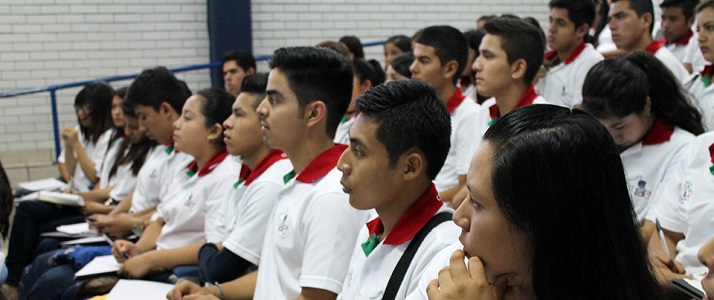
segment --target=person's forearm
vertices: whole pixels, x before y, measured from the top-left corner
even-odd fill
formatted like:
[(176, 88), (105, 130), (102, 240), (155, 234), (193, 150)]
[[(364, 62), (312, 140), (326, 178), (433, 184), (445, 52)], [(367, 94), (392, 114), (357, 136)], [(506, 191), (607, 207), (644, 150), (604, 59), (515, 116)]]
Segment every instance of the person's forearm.
[(98, 180), (97, 172), (93, 163), (87, 154), (83, 146), (79, 143), (74, 145), (74, 149), (76, 153), (76, 158), (84, 174), (88, 179), (91, 183), (96, 184)]
[(162, 219), (152, 222), (147, 226), (142, 234), (140, 239), (138, 240), (136, 244), (142, 252), (152, 250), (156, 248), (156, 242), (161, 231), (163, 225), (163, 221)]
[(70, 183), (70, 181), (72, 178), (72, 173), (70, 173), (65, 163), (58, 163), (58, 168), (61, 176), (65, 182)]
[(183, 247), (173, 249), (152, 251), (152, 264), (159, 270), (170, 270), (178, 266), (185, 265), (198, 265), (198, 250), (203, 244), (203, 242), (191, 244)]
[[(258, 274), (258, 271), (254, 271), (241, 277), (221, 285), (224, 287), (225, 293), (225, 298), (233, 300), (252, 299), (255, 292), (256, 283)], [(217, 288), (208, 290), (215, 296), (220, 296), (220, 292)]]
[(106, 202), (109, 197), (109, 194), (113, 188), (113, 186), (102, 189), (96, 189), (85, 192), (81, 192), (80, 195), (85, 199), (83, 200), (90, 201), (99, 203), (103, 203)]
[(109, 214), (114, 215), (128, 212), (131, 207), (132, 200), (133, 196), (133, 192), (132, 192), (124, 199), (116, 199), (114, 200), (119, 200), (119, 202)]

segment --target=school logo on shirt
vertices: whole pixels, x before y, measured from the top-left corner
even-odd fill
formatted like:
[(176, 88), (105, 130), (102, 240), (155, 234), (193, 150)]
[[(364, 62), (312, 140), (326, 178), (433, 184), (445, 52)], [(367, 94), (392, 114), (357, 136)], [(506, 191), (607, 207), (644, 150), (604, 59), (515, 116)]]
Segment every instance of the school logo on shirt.
[(195, 202), (193, 201), (192, 200), (192, 195), (189, 195), (187, 199), (184, 203), (184, 207), (185, 206), (189, 208), (193, 208), (195, 206)]
[(158, 176), (157, 171), (157, 169), (153, 169), (150, 175), (149, 174), (150, 179), (151, 177), (152, 179), (157, 177)]
[(693, 185), (691, 181), (687, 180), (681, 184), (680, 191), (680, 195), (678, 211), (678, 216), (681, 221), (686, 221), (688, 217), (688, 210), (691, 198), (693, 194)]
[(281, 221), (278, 227), (278, 231), (284, 236), (286, 235), (289, 229), (289, 227), (286, 222), (288, 215), (287, 213), (284, 213), (279, 215), (279, 218)]
[(637, 186), (634, 192), (634, 196), (638, 197), (643, 198), (646, 200), (648, 200), (651, 194), (651, 191), (646, 190), (646, 183), (645, 181), (640, 179), (637, 184)]

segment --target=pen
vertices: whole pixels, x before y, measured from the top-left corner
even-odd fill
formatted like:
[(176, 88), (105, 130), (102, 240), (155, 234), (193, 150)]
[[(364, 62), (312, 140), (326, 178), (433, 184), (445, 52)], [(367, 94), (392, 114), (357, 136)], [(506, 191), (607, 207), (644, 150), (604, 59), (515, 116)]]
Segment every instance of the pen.
[(656, 226), (661, 243), (664, 250), (664, 251), (668, 257), (670, 256), (670, 252), (666, 242), (664, 234), (659, 221), (656, 217), (655, 222), (656, 220)]
[[(114, 244), (112, 240), (105, 234), (103, 236), (106, 242), (113, 248), (114, 246)], [(123, 257), (127, 259), (129, 258), (126, 252), (122, 251), (120, 252)]]

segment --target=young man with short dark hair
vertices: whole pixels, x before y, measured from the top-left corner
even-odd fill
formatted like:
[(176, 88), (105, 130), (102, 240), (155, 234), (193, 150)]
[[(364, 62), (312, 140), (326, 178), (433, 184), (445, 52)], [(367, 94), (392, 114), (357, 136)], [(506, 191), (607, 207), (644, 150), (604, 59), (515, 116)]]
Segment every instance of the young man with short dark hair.
[(437, 94), (449, 111), (452, 119), (451, 147), (443, 167), (434, 181), (441, 197), (446, 202), (451, 202), (455, 193), (465, 186), (465, 179), (471, 157), (475, 150), (475, 141), (478, 137), (472, 134), (475, 125), (474, 121), (479, 109), (474, 99), (470, 99), (463, 95), (457, 83), (465, 67), (468, 56), (468, 47), (463, 33), (451, 26), (431, 26), (421, 30), (413, 50), (415, 59), (410, 68), (413, 78), (427, 82), (435, 88)]
[(692, 29), (695, 19), (694, 10), (699, 1), (695, 0), (664, 0), (660, 5), (662, 12), (661, 29), (666, 42), (665, 46), (669, 49), (680, 62), (682, 62), (686, 53), (686, 48), (694, 36)]
[(664, 45), (664, 41), (654, 41), (651, 34), (654, 26), (654, 9), (651, 0), (611, 0), (609, 15), (610, 19), (609, 24), (612, 34), (613, 41), (619, 49), (623, 50), (628, 53), (635, 51), (646, 51), (653, 55), (665, 64), (668, 68), (680, 82), (684, 81), (689, 75), (689, 74), (682, 64)]
[(547, 42), (551, 50), (545, 54), (545, 63), (546, 73), (544, 77), (539, 80), (535, 88), (537, 92), (545, 97), (550, 103), (567, 107), (572, 107), (581, 102), (582, 96), (581, 92), (585, 76), (590, 68), (604, 58), (591, 44), (584, 42), (585, 37), (588, 33), (595, 17), (595, 4), (590, 0), (551, 0), (549, 4), (550, 12), (549, 20), (550, 24), (547, 31)]
[(245, 76), (255, 74), (256, 70), (256, 61), (252, 54), (238, 50), (237, 50), (226, 53), (221, 59), (223, 76), (225, 90), (235, 96), (239, 94), (241, 90), (241, 84)]
[[(368, 91), (355, 102), (359, 114), (350, 130), (350, 147), (343, 154), (336, 167), (343, 173), (341, 182), (353, 207), (363, 210), (375, 209), (379, 216), (361, 229), (339, 299), (376, 299), (380, 297), (387, 299), (401, 299), (414, 290), (422, 272), (429, 263), (433, 255), (445, 247), (457, 241), (460, 231), (451, 220), (454, 212), (442, 202), (432, 181), (440, 169), (449, 151), (450, 117), (447, 110), (431, 88), (424, 82), (408, 80), (393, 82), (378, 86)], [(404, 268), (396, 267), (408, 257)], [(407, 248), (416, 249), (411, 255)]]
[(295, 168), (283, 176), (286, 186), (279, 192), (277, 203), (268, 221), (259, 270), (225, 284), (202, 289), (188, 283), (182, 283), (169, 294), (169, 299), (179, 299), (183, 295), (197, 293), (207, 293), (227, 298), (288, 299), (334, 299), (341, 290), (353, 246), (360, 228), (367, 220), (368, 215), (351, 207), (340, 183), (340, 173), (335, 167), (340, 156), (347, 146), (333, 143), (335, 131), (350, 102), (353, 79), (353, 73), (349, 60), (329, 49), (309, 47), (294, 47), (275, 50), (267, 86), (267, 96), (257, 108), (261, 121), (264, 142), (271, 148), (283, 150)]

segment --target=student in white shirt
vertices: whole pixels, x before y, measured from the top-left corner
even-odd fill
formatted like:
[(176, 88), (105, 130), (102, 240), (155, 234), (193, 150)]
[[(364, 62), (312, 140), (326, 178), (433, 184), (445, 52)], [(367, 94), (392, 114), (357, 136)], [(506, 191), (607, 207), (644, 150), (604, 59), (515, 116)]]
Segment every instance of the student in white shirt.
[(409, 299), (424, 299), (427, 295), (431, 299), (660, 299), (645, 253), (645, 246), (632, 219), (633, 213), (628, 196), (618, 151), (606, 129), (589, 115), (553, 105), (531, 105), (514, 110), (492, 125), (485, 134), (483, 142), (472, 160), (468, 178), (469, 199), (458, 208), (453, 221), (463, 229), (460, 238), (463, 250), (456, 250), (447, 261), (435, 261), (425, 274), (430, 282), (424, 290), (421, 285)]
[(707, 64), (700, 72), (696, 72), (685, 85), (694, 98), (693, 100), (702, 112), (706, 131), (714, 131), (714, 85), (711, 85), (712, 81), (712, 75), (714, 75), (714, 66), (710, 63), (714, 61), (714, 4), (710, 1), (705, 1), (696, 8), (697, 13), (698, 41), (700, 52)]
[[(356, 107), (359, 114), (350, 132), (350, 147), (343, 154), (336, 167), (343, 173), (341, 181), (353, 207), (363, 210), (375, 209), (379, 217), (367, 223), (361, 230), (354, 248), (347, 275), (338, 299), (372, 299), (380, 296), (386, 299), (401, 299), (414, 290), (423, 270), (439, 250), (455, 242), (460, 231), (451, 220), (453, 211), (442, 202), (432, 181), (436, 176), (448, 153), (449, 146), (450, 116), (432, 88), (420, 81), (398, 81), (374, 88), (356, 100)], [(406, 257), (411, 257), (404, 269), (396, 266)], [(410, 256), (407, 247), (414, 248), (415, 252)]]
[(627, 53), (638, 51), (646, 51), (653, 55), (664, 63), (678, 81), (683, 82), (690, 75), (680, 61), (664, 46), (664, 41), (654, 41), (651, 34), (654, 26), (654, 8), (651, 0), (613, 0), (611, 4), (609, 13), (610, 19), (609, 28), (611, 29), (613, 40), (619, 50), (623, 50)]
[[(686, 49), (688, 45), (693, 40), (694, 32), (691, 30), (695, 20), (694, 10), (699, 1), (697, 0), (664, 0), (659, 6), (662, 12), (661, 24), (662, 34), (666, 41), (665, 45), (680, 62), (684, 63), (684, 59), (686, 54)], [(691, 68), (689, 71), (691, 74)]]
[[(544, 58), (543, 52), (539, 49), (544, 49), (545, 42), (542, 34), (539, 30), (528, 23), (518, 19), (498, 18), (488, 22), (484, 26), (486, 33), (480, 45), (480, 54), (472, 66), (475, 72), (479, 93), (490, 98), (483, 103), (479, 112), (475, 115), (474, 126), (468, 132), (475, 137), (475, 145), (480, 144), (482, 136), (492, 123), (503, 115), (521, 106), (539, 103), (547, 103), (545, 99), (536, 93), (532, 83), (536, 75), (541, 68)], [(465, 186), (454, 197), (451, 204), (456, 208), (465, 198), (467, 192)]]
[(660, 222), (669, 251), (669, 256), (665, 253), (659, 237), (656, 232), (649, 235), (650, 239), (649, 250), (653, 266), (659, 277), (660, 285), (667, 293), (676, 295), (681, 293), (669, 285), (669, 280), (681, 278), (706, 271), (707, 267), (700, 262), (697, 255), (703, 245), (714, 237), (714, 202), (712, 198), (714, 194), (714, 175), (712, 171), (714, 152), (714, 132), (708, 132), (699, 136), (688, 146), (684, 157), (667, 179), (661, 184), (656, 196), (656, 205), (647, 217), (646, 223), (654, 228), (656, 220)]
[(357, 114), (354, 104), (355, 100), (371, 88), (384, 83), (386, 76), (379, 63), (373, 59), (368, 61), (362, 58), (356, 58), (352, 61), (354, 73), (352, 92), (352, 98), (346, 113), (337, 129), (334, 140), (334, 143), (349, 144), (349, 130), (352, 125)]
[[(164, 67), (156, 67), (150, 69), (146, 69), (134, 80), (129, 88), (125, 104), (136, 116), (138, 120), (138, 130), (142, 132), (150, 139), (158, 144), (148, 156), (145, 164), (137, 175), (138, 179), (133, 193), (127, 198), (120, 202), (108, 217), (92, 216), (97, 226), (105, 233), (114, 238), (123, 238), (131, 234), (141, 235), (144, 229), (150, 222), (150, 217), (155, 211), (160, 199), (165, 197), (169, 187), (176, 174), (185, 168), (193, 159), (190, 155), (175, 151), (173, 143), (173, 123), (179, 118), (181, 110), (187, 98), (191, 95), (191, 91), (168, 70)], [(132, 214), (125, 214), (128, 210)]]
[(356, 237), (363, 223), (367, 221), (367, 214), (351, 207), (339, 183), (340, 173), (335, 166), (346, 145), (334, 144), (333, 140), (335, 131), (349, 104), (350, 88), (353, 78), (350, 63), (346, 58), (328, 49), (308, 47), (279, 48), (274, 52), (267, 87), (267, 97), (260, 105), (257, 110), (261, 118), (263, 137), (267, 145), (284, 151), (295, 169), (284, 176), (285, 186), (278, 195), (278, 201), (267, 224), (259, 270), (222, 285), (203, 288), (187, 283), (181, 283), (168, 295), (169, 299), (179, 299), (188, 294), (210, 294), (216, 297), (268, 299), (334, 299), (341, 290)]
[(545, 54), (545, 61), (546, 75), (539, 80), (535, 87), (537, 92), (545, 97), (550, 103), (567, 107), (572, 107), (582, 100), (581, 92), (586, 73), (594, 65), (603, 59), (602, 55), (595, 50), (591, 44), (584, 42), (595, 15), (595, 4), (591, 1), (552, 0), (549, 4), (550, 10), (550, 25), (547, 31), (548, 46), (553, 49)]
[(451, 202), (454, 194), (464, 187), (468, 161), (475, 150), (475, 141), (478, 137), (473, 135), (474, 121), (479, 108), (474, 99), (470, 99), (463, 95), (457, 83), (466, 65), (468, 57), (468, 47), (463, 33), (451, 26), (431, 26), (422, 29), (415, 41), (414, 52), (414, 61), (410, 67), (412, 78), (424, 81), (432, 85), (450, 113), (452, 121), (451, 147), (445, 163), (434, 182), (443, 201)]
[(180, 117), (174, 124), (173, 138), (177, 150), (191, 155), (196, 159), (174, 178), (167, 194), (157, 209), (157, 219), (150, 224), (136, 244), (122, 239), (115, 242), (112, 253), (123, 265), (118, 274), (131, 278), (141, 278), (151, 274), (150, 278), (162, 280), (161, 274), (172, 273), (165, 271), (181, 265), (197, 265), (197, 249), (205, 242), (206, 234), (215, 228), (215, 222), (220, 206), (220, 201), (225, 197), (238, 174), (240, 165), (228, 157), (223, 139), (223, 128), (221, 124), (230, 113), (234, 96), (222, 90), (212, 88), (200, 91), (186, 100)]
[(681, 86), (661, 62), (646, 52), (636, 52), (624, 57), (610, 59), (597, 64), (588, 73), (583, 89), (583, 100), (581, 108), (595, 116), (609, 131), (620, 149), (631, 197), (638, 221), (642, 223), (652, 205), (657, 188), (682, 157), (685, 147), (695, 136), (704, 132), (701, 122), (701, 115), (690, 102)]
[[(78, 128), (67, 127), (61, 132), (65, 148), (58, 158), (60, 172), (65, 180), (70, 183), (70, 191), (86, 192), (90, 190), (90, 186), (98, 183), (102, 164), (108, 150), (109, 141), (114, 131), (112, 124), (111, 108), (114, 91), (110, 86), (102, 83), (91, 83), (83, 88), (77, 95), (75, 99), (75, 108), (79, 125)], [(9, 273), (6, 284), (15, 287), (19, 284), (23, 268), (32, 262), (39, 239), (40, 233), (52, 231), (59, 225), (78, 223), (84, 221), (84, 216), (81, 211), (75, 207), (61, 206), (37, 200), (28, 200), (18, 204), (12, 226), (6, 263)]]

